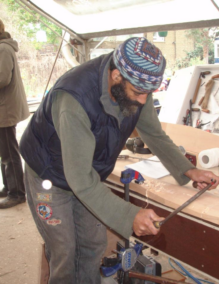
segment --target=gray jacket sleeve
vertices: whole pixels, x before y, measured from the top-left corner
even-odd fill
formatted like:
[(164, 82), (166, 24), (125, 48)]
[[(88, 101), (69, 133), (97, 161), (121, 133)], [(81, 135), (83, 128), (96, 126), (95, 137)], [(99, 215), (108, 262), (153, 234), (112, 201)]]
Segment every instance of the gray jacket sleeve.
[(55, 128), (61, 142), (61, 146), (64, 169), (65, 176), (68, 183), (74, 193), (83, 204), (101, 221), (124, 237), (129, 238), (132, 233), (132, 226), (134, 219), (140, 208), (130, 203), (126, 202), (111, 192), (100, 180), (99, 174), (96, 171), (92, 166), (93, 156), (95, 148), (95, 138), (90, 128), (91, 126), (90, 121), (86, 113), (80, 104), (70, 95), (68, 93), (58, 92), (52, 104), (52, 116)]
[(0, 89), (5, 87), (6, 86), (11, 82), (13, 66), (13, 58), (9, 51), (2, 45), (4, 44), (0, 45)]
[(168, 135), (163, 131), (155, 109), (153, 105), (152, 95), (149, 95), (146, 103), (142, 110), (139, 120), (136, 126), (139, 134), (148, 147), (154, 155), (158, 156), (162, 163), (168, 170), (180, 185), (183, 185), (189, 182), (191, 180), (183, 174), (190, 169), (195, 168), (191, 163), (180, 151), (178, 147), (180, 145), (175, 145)]

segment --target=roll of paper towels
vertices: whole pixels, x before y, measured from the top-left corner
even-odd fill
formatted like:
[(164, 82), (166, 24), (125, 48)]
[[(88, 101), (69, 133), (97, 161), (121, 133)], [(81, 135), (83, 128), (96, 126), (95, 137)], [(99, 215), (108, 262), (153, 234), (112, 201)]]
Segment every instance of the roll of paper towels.
[(219, 148), (211, 148), (213, 149), (204, 150), (199, 153), (198, 158), (199, 164), (204, 168), (210, 168), (214, 167), (219, 166)]

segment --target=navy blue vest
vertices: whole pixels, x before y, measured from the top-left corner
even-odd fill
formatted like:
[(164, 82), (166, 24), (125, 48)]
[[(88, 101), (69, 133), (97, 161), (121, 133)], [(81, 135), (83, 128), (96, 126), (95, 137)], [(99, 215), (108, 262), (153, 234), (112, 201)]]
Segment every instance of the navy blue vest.
[[(33, 116), (22, 137), (20, 144), (20, 151), (22, 156), (29, 166), (43, 179), (48, 179), (52, 181), (53, 185), (67, 190), (71, 190), (66, 181), (63, 169), (60, 141), (54, 127), (52, 119), (51, 110), (53, 98), (57, 90), (64, 90), (73, 96), (82, 106), (88, 115), (91, 123), (91, 128), (96, 140), (96, 146), (93, 161), (93, 167), (99, 174), (102, 181), (106, 179), (113, 170), (116, 160), (126, 141), (134, 129), (139, 117), (141, 109), (140, 108), (134, 116), (124, 118), (119, 128), (117, 119), (105, 112), (100, 100), (102, 87), (102, 80), (104, 68), (112, 54), (108, 54), (89, 61), (82, 65), (74, 68), (63, 75), (56, 83), (47, 95)], [(75, 133), (75, 139), (77, 139), (77, 133)]]

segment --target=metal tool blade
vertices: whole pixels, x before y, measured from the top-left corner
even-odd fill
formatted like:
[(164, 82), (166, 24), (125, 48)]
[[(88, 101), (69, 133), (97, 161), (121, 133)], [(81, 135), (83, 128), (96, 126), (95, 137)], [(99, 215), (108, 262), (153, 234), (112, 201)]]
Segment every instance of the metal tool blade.
[(159, 228), (171, 218), (181, 211), (183, 209), (193, 202), (195, 200), (210, 188), (215, 182), (216, 181), (213, 181), (204, 188), (197, 193), (184, 203), (170, 214), (163, 220), (161, 221), (154, 221), (153, 223), (156, 228)]

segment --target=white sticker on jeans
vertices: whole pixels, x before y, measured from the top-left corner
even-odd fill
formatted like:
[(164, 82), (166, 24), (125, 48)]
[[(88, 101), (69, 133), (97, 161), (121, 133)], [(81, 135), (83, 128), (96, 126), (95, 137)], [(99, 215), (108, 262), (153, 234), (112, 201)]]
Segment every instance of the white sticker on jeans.
[(52, 220), (47, 220), (47, 224), (50, 225), (55, 226), (61, 224), (62, 221), (59, 219), (50, 219)]

